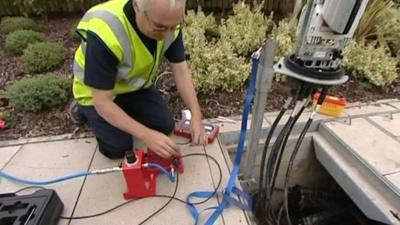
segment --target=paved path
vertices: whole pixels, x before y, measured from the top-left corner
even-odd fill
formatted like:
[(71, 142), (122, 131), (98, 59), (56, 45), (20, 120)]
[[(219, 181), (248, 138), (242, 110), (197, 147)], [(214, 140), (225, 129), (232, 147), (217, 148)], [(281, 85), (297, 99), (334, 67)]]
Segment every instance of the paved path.
[[(72, 173), (114, 166), (118, 165), (119, 161), (106, 159), (97, 149), (96, 139), (91, 138), (72, 140), (57, 140), (57, 137), (53, 137), (4, 143), (0, 150), (0, 170), (22, 177), (32, 179), (48, 179)], [(81, 216), (93, 214), (107, 210), (125, 201), (122, 194), (126, 190), (125, 181), (121, 173), (112, 173), (103, 175), (89, 176), (47, 186), (47, 188), (55, 189), (65, 205), (63, 216)], [(62, 220), (57, 224), (86, 225), (110, 225), (137, 224), (163, 205), (169, 199), (161, 198), (148, 198), (131, 203), (105, 215), (88, 219), (76, 220)], [(213, 163), (202, 156), (184, 158), (185, 171), (179, 178), (178, 198), (185, 199), (188, 194), (194, 191), (212, 191), (219, 180), (217, 168)], [(185, 205), (178, 201), (174, 201), (166, 208), (145, 224), (164, 225), (172, 224), (177, 225), (195, 224)], [(222, 168), (223, 175), (221, 189), (224, 188), (229, 175), (230, 170), (225, 160), (225, 156), (217, 140), (205, 148), (186, 145), (181, 146), (183, 154), (196, 153), (206, 153), (216, 158)], [(248, 224), (247, 219), (243, 211), (230, 206), (219, 219), (216, 224), (243, 225)], [(175, 186), (164, 176), (159, 176), (157, 181), (158, 189), (157, 194), (172, 195)], [(0, 193), (14, 192), (26, 186), (11, 182), (5, 179), (0, 179)], [(215, 198), (199, 207), (199, 210), (217, 205), (217, 199)], [(211, 214), (204, 212), (201, 220), (202, 222)], [(186, 141), (175, 137), (177, 143)], [(5, 143), (9, 146), (4, 147)]]

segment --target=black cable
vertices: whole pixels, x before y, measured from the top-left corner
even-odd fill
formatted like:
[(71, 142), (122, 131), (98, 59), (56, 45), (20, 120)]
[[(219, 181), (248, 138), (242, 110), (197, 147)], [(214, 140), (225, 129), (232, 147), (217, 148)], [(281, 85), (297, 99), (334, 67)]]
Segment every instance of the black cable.
[[(283, 141), (281, 144), (277, 154), (278, 154), (277, 158), (275, 160), (275, 167), (273, 168), (270, 186), (269, 189), (269, 193), (267, 193), (270, 197), (272, 202), (272, 198), (274, 187), (275, 189), (276, 178), (280, 167), (282, 156), (286, 146), (288, 140), (294, 126), (306, 107), (306, 104), (304, 104), (299, 111), (293, 118), (289, 127), (284, 135)], [(277, 217), (275, 217), (275, 215), (271, 208), (272, 204), (271, 202), (269, 205), (268, 211), (269, 209), (269, 214), (272, 215), (271, 218), (276, 224), (279, 224), (279, 213)]]
[(285, 176), (284, 185), (284, 206), (286, 214), (286, 218), (289, 225), (293, 225), (292, 224), (290, 217), (289, 209), (288, 204), (288, 188), (290, 175), (292, 170), (295, 157), (296, 157), (301, 145), (304, 138), (310, 126), (313, 121), (313, 118), (315, 114), (319, 109), (319, 108), (322, 104), (327, 94), (328, 88), (329, 87), (323, 87), (322, 91), (317, 102), (317, 104), (301, 133), (297, 141), (289, 161)]
[[(214, 191), (209, 197), (204, 200), (199, 202), (193, 203), (191, 204), (196, 204), (196, 205), (205, 203), (206, 202), (209, 200), (215, 195), (219, 188), (222, 181), (222, 171), (220, 166), (216, 160), (216, 159), (212, 157), (205, 153), (201, 153), (197, 154), (198, 153), (195, 153), (191, 154), (185, 155), (180, 158), (182, 158), (190, 156), (204, 156), (212, 158), (217, 165), (219, 170), (219, 182), (217, 186), (214, 190)], [(156, 211), (141, 222), (138, 224), (140, 225), (144, 224), (146, 222), (157, 214), (170, 204), (175, 197), (177, 192), (179, 179), (179, 173), (177, 173), (175, 189), (173, 194), (169, 200), (161, 207)], [(205, 150), (204, 144), (203, 146), (204, 150)]]
[[(162, 210), (173, 200), (175, 200), (185, 204), (187, 204), (188, 203), (184, 200), (175, 197), (178, 187), (178, 176), (177, 174), (177, 179), (173, 195), (172, 196), (166, 195), (159, 195), (149, 196), (133, 199), (130, 200), (120, 204), (112, 208), (102, 212), (90, 215), (84, 216), (79, 216), (69, 217), (61, 216), (60, 219), (84, 219), (96, 217), (101, 216), (121, 207), (126, 205), (132, 202), (135, 202), (142, 199), (154, 197), (165, 198), (169, 198), (168, 202), (166, 203), (156, 211), (140, 223), (141, 224), (145, 223), (146, 222), (153, 217)], [(202, 204), (206, 202), (212, 198), (218, 191), (222, 182), (222, 170), (220, 165), (216, 159), (210, 155), (209, 155), (205, 153), (191, 153), (193, 154), (189, 154), (181, 156), (181, 158), (196, 156), (205, 156), (215, 162), (218, 168), (219, 172), (219, 179), (218, 184), (211, 196), (204, 200), (199, 202), (191, 203), (197, 205)]]
[(264, 147), (261, 158), (261, 165), (259, 175), (260, 179), (259, 180), (259, 185), (257, 198), (255, 198), (254, 209), (256, 216), (261, 218), (264, 213), (265, 209), (264, 205), (266, 200), (266, 195), (264, 191), (263, 179), (265, 175), (265, 164), (268, 148), (273, 134), (277, 126), (287, 109), (286, 108), (282, 108), (277, 117), (274, 121), (268, 133), (268, 135), (265, 142)]
[(288, 131), (293, 123), (294, 117), (294, 115), (291, 115), (285, 125), (280, 132), (272, 147), (268, 158), (266, 171), (265, 182), (265, 189), (266, 195), (265, 210), (268, 220), (272, 221), (274, 222), (271, 222), (273, 225), (276, 220), (274, 213), (271, 211), (272, 201), (272, 189), (271, 191), (272, 185), (271, 186), (272, 181), (273, 171), (275, 170), (277, 155), (279, 150)]
[(33, 189), (45, 190), (47, 188), (45, 188), (41, 186), (29, 186), (22, 188), (14, 192), (14, 194), (18, 194), (18, 193), (26, 190)]
[[(270, 169), (269, 167), (270, 167), (273, 161), (272, 159), (274, 150), (275, 150), (278, 144), (280, 144), (282, 138), (283, 138), (282, 136), (287, 128), (289, 124), (289, 122), (292, 116), (291, 116), (285, 124), (285, 125), (280, 132), (277, 137), (275, 141), (273, 147), (272, 145), (270, 153), (268, 157), (268, 158), (266, 171), (264, 188), (267, 188), (269, 182), (266, 180), (270, 178), (269, 177), (268, 174), (267, 174)], [(296, 91), (295, 96), (295, 100), (298, 102), (302, 97), (304, 90), (304, 84), (301, 83), (299, 88)], [(267, 147), (268, 149), (268, 146)]]
[(294, 160), (297, 155), (299, 149), (301, 145), (306, 133), (310, 126), (313, 120), (311, 117), (307, 122), (300, 135), (297, 141), (294, 149), (290, 158), (287, 169), (285, 177), (284, 188), (284, 193), (285, 209), (287, 221), (289, 225), (292, 225), (290, 218), (288, 206), (288, 183), (290, 174), (293, 166)]
[(270, 155), (268, 161), (265, 181), (266, 201), (265, 211), (268, 219), (273, 222), (271, 223), (274, 224), (276, 220), (275, 215), (271, 210), (272, 206), (272, 192), (271, 188), (272, 176), (274, 168), (275, 164), (276, 166), (277, 151), (279, 151), (279, 147), (281, 146), (284, 139), (285, 135), (290, 127), (294, 118), (290, 117), (285, 125), (282, 129), (275, 142), (271, 149)]
[[(260, 174), (259, 186), (259, 190), (261, 190), (263, 187), (263, 179), (265, 171), (265, 165), (266, 157), (270, 141), (275, 130), (280, 121), (287, 109), (287, 107), (283, 107), (280, 111), (277, 117), (274, 121), (268, 133), (264, 146), (261, 158), (261, 165), (259, 174)], [(290, 100), (288, 99), (288, 101), (292, 101)]]
[(179, 181), (179, 173), (175, 173), (177, 174), (176, 179), (176, 183), (173, 194), (169, 200), (161, 207), (145, 219), (140, 222), (139, 225), (141, 225), (145, 223), (153, 217), (160, 212), (170, 204), (175, 197), (178, 189)]
[[(300, 89), (298, 93), (297, 98), (298, 102), (294, 110), (296, 110), (296, 107), (301, 107), (299, 111), (293, 113), (281, 131), (273, 146), (271, 150), (270, 157), (268, 163), (268, 167), (266, 179), (266, 194), (267, 198), (265, 210), (267, 214), (267, 217), (271, 224), (279, 224), (279, 218), (277, 219), (275, 214), (272, 210), (272, 197), (275, 186), (277, 174), (279, 170), (280, 165), (282, 156), (286, 146), (287, 142), (292, 130), (298, 119), (301, 115), (310, 100), (310, 96), (313, 91), (313, 87), (307, 84), (303, 84)], [(302, 100), (300, 103), (300, 99)]]
[(282, 144), (280, 150), (279, 148), (278, 156), (276, 160), (276, 165), (273, 171), (271, 182), (270, 193), (271, 191), (270, 195), (272, 195), (272, 192), (275, 186), (275, 185), (277, 174), (279, 170), (280, 165), (282, 156), (288, 140), (290, 135), (292, 131), (294, 126), (303, 112), (305, 108), (305, 105), (303, 105), (299, 112), (294, 118), (291, 125), (290, 126), (286, 133)]
[[(274, 190), (277, 174), (279, 170), (280, 165), (282, 156), (284, 151), (286, 147), (287, 142), (289, 138), (294, 126), (302, 114), (304, 110), (307, 106), (311, 98), (311, 96), (307, 96), (308, 99), (305, 102), (298, 113), (296, 114), (290, 127), (286, 134), (281, 147), (279, 151), (277, 160), (276, 161), (276, 167), (275, 167), (273, 172), (272, 183), (270, 189), (271, 193), (269, 194), (272, 195), (272, 191)], [(311, 95), (312, 91), (312, 89), (311, 88), (308, 94)]]
[(197, 202), (191, 204), (199, 205), (197, 204), (202, 204), (206, 202), (212, 198), (218, 191), (219, 187), (220, 188), (222, 181), (222, 170), (220, 165), (217, 160), (213, 157), (205, 153), (192, 153), (182, 156), (181, 158), (193, 156), (205, 156), (213, 161), (214, 161), (218, 168), (219, 174), (219, 180), (217, 186), (214, 190), (214, 191), (209, 197), (204, 200)]
[(190, 139), (184, 142), (177, 142), (174, 144), (181, 145), (186, 145), (191, 143), (191, 140)]

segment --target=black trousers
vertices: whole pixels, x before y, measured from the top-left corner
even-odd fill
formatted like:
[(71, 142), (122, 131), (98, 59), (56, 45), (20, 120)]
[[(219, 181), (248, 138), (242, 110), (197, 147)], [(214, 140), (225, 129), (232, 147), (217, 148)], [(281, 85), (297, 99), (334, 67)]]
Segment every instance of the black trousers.
[[(150, 128), (161, 132), (167, 135), (173, 131), (174, 127), (174, 119), (159, 91), (153, 87), (125, 94), (119, 95), (115, 98), (114, 102), (126, 112), (131, 117), (137, 121)], [(100, 152), (109, 158), (124, 158), (125, 152), (133, 149), (133, 137), (129, 134), (115, 127), (107, 122), (98, 114), (93, 106), (80, 106), (78, 108), (78, 112), (85, 118), (89, 126), (92, 128), (98, 142)]]

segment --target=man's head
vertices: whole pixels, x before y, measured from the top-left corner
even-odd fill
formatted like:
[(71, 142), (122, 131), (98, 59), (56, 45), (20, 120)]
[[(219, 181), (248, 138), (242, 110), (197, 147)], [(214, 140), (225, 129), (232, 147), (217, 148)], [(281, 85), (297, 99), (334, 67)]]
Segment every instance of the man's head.
[(163, 39), (169, 36), (184, 19), (185, 8), (185, 4), (186, 0), (134, 0), (134, 8), (136, 12), (136, 20), (142, 32), (151, 38), (158, 40)]

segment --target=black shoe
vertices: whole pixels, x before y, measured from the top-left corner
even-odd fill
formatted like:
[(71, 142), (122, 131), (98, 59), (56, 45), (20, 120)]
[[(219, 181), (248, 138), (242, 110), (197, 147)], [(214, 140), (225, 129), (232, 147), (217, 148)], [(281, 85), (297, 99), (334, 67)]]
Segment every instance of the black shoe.
[(78, 108), (79, 104), (74, 100), (73, 100), (70, 105), (69, 108), (69, 114), (71, 119), (74, 124), (82, 124), (86, 122), (86, 120), (84, 116), (78, 111)]

